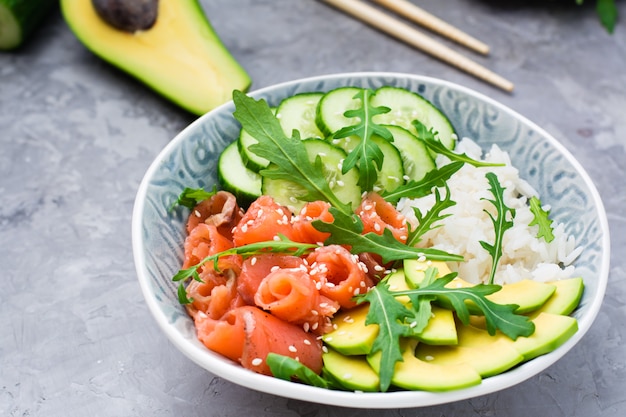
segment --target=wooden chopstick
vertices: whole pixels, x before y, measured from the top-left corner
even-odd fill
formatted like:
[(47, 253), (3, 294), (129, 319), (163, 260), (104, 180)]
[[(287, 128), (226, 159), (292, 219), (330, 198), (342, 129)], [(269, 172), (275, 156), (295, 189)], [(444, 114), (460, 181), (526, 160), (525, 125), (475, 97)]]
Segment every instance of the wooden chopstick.
[(358, 0), (321, 0), (326, 3), (408, 44), (438, 59), (505, 91), (510, 92), (514, 89), (514, 84), (506, 79), (444, 45), (435, 41), (407, 24), (395, 19), (372, 6)]
[(406, 0), (372, 0), (376, 3), (432, 31), (456, 42), (474, 51), (484, 55), (488, 54), (490, 49), (488, 45), (442, 20), (410, 2)]

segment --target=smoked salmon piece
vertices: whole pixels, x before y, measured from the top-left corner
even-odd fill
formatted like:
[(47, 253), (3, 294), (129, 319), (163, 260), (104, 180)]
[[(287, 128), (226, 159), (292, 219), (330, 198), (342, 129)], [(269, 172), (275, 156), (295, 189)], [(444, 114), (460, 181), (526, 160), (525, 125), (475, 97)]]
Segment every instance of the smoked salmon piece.
[(351, 299), (356, 295), (365, 292), (375, 284), (370, 277), (366, 274), (364, 265), (359, 261), (358, 256), (351, 254), (345, 247), (338, 245), (330, 245), (317, 248), (312, 252), (306, 258), (310, 268), (310, 275), (318, 284), (321, 294), (339, 303), (342, 308), (352, 308), (357, 304)]
[(362, 220), (364, 227), (363, 234), (371, 232), (382, 235), (385, 228), (389, 229), (392, 233), (396, 240), (405, 243), (408, 237), (408, 227), (405, 217), (390, 203), (385, 200), (378, 194), (374, 192), (370, 192), (363, 198), (359, 207), (357, 208), (356, 213)]
[(241, 272), (237, 280), (237, 290), (245, 302), (249, 305), (255, 305), (254, 297), (261, 282), (270, 272), (279, 268), (297, 268), (305, 265), (302, 258), (295, 256), (271, 253), (267, 253), (248, 258), (243, 261)]
[(316, 282), (310, 276), (305, 266), (300, 268), (288, 268), (278, 269), (270, 273), (263, 279), (255, 295), (255, 304), (273, 315), (285, 321), (302, 326), (305, 331), (311, 330), (317, 334), (322, 334), (330, 329), (330, 319), (339, 308), (339, 304), (321, 295)]
[(294, 234), (294, 230), (291, 222), (293, 215), (289, 209), (276, 203), (270, 196), (263, 195), (252, 203), (238, 224), (233, 230), (233, 241), (236, 246), (242, 246), (248, 244), (274, 240), (280, 233), (293, 240)]
[(315, 335), (306, 332), (299, 326), (288, 323), (256, 307), (250, 306), (244, 306), (229, 311), (222, 320), (216, 321), (206, 316), (195, 319), (199, 340), (208, 348), (229, 358), (234, 361), (239, 362), (242, 366), (255, 372), (271, 376), (271, 372), (265, 360), (270, 352), (290, 357), (295, 359), (319, 374), (322, 368), (322, 343)]
[(294, 240), (298, 242), (314, 244), (323, 243), (330, 235), (330, 233), (319, 231), (313, 227), (312, 222), (316, 220), (320, 220), (326, 223), (332, 223), (334, 219), (333, 215), (329, 211), (330, 203), (323, 201), (316, 201), (306, 203), (299, 213), (294, 219), (293, 223), (294, 233), (295, 231)]
[(243, 216), (243, 212), (237, 202), (236, 198), (233, 194), (226, 191), (219, 191), (208, 199), (198, 203), (192, 211), (188, 219), (186, 226), (187, 232), (190, 233), (200, 223), (216, 226), (220, 234), (232, 240), (232, 228), (237, 225)]
[[(199, 223), (191, 232), (185, 240), (184, 247), (184, 260), (182, 268), (185, 269), (198, 264), (206, 257), (233, 248), (233, 242), (224, 236), (220, 234), (216, 226), (203, 223)], [(218, 262), (218, 270), (232, 269), (240, 270), (242, 260), (239, 255), (227, 255), (220, 258)], [(200, 272), (205, 269), (214, 270), (214, 262), (207, 262), (200, 268)]]

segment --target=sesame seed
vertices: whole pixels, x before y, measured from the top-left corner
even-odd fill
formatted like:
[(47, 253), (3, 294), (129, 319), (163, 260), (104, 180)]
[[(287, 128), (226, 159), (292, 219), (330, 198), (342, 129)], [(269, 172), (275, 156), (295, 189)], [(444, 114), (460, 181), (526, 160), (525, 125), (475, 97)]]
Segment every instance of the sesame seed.
[(311, 345), (311, 343), (309, 339), (304, 339), (303, 342), (305, 345)]
[(350, 379), (352, 378), (352, 374), (348, 373), (345, 373), (343, 376), (344, 379)]
[(290, 345), (288, 348), (289, 351), (293, 353), (297, 352), (297, 348), (294, 345)]
[(250, 262), (253, 267), (257, 262), (257, 257), (252, 257)]
[(254, 366), (260, 366), (263, 362), (264, 361), (260, 358), (256, 358), (252, 360), (251, 364)]
[(435, 359), (433, 356), (429, 355), (426, 355), (424, 359), (428, 361), (431, 361)]
[(201, 213), (197, 210), (195, 210), (194, 213), (196, 217), (201, 217)]

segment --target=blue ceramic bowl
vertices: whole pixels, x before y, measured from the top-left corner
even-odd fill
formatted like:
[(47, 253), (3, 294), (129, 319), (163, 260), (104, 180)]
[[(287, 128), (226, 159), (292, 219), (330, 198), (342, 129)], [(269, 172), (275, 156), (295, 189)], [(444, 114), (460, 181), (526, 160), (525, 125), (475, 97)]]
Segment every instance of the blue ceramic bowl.
[(479, 386), (443, 393), (408, 391), (381, 393), (359, 393), (325, 390), (255, 374), (208, 350), (196, 338), (193, 323), (177, 300), (176, 286), (170, 279), (180, 268), (183, 254), (184, 228), (187, 212), (169, 209), (185, 187), (211, 189), (216, 182), (216, 163), (222, 148), (238, 137), (239, 125), (233, 117), (234, 105), (230, 102), (202, 116), (177, 135), (159, 155), (147, 171), (138, 191), (133, 216), (133, 248), (138, 278), (148, 306), (156, 321), (174, 345), (197, 364), (213, 374), (249, 388), (290, 398), (342, 406), (370, 408), (394, 408), (427, 406), (465, 399), (505, 389), (534, 376), (554, 363), (580, 341), (592, 324), (600, 308), (607, 283), (609, 267), (609, 235), (605, 211), (597, 191), (586, 172), (565, 148), (543, 129), (501, 104), (469, 89), (445, 81), (413, 75), (390, 73), (349, 73), (310, 78), (284, 83), (252, 92), (253, 97), (266, 99), (270, 106), (276, 106), (283, 98), (300, 92), (327, 91), (342, 86), (354, 86), (375, 88), (386, 85), (401, 87), (419, 93), (436, 105), (450, 118), (460, 137), (470, 137), (485, 149), (494, 143), (508, 152), (520, 173), (539, 193), (543, 203), (551, 205), (551, 214), (556, 221), (567, 224), (566, 231), (575, 236), (584, 250), (575, 264), (586, 285), (581, 304), (574, 314), (579, 322), (579, 331), (558, 349), (499, 375), (487, 378)]

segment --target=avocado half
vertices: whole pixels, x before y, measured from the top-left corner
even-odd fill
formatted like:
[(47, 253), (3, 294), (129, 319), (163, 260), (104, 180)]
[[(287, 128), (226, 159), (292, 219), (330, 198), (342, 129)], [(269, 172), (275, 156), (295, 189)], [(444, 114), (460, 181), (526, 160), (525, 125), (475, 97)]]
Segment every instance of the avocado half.
[(96, 55), (138, 79), (166, 98), (192, 113), (200, 115), (232, 99), (232, 90), (248, 91), (251, 83), (249, 75), (230, 53), (218, 37), (197, 0), (159, 1), (156, 21), (152, 27), (132, 33), (117, 29), (102, 19), (95, 10), (91, 0), (61, 0), (61, 9), (66, 22), (79, 40)]

